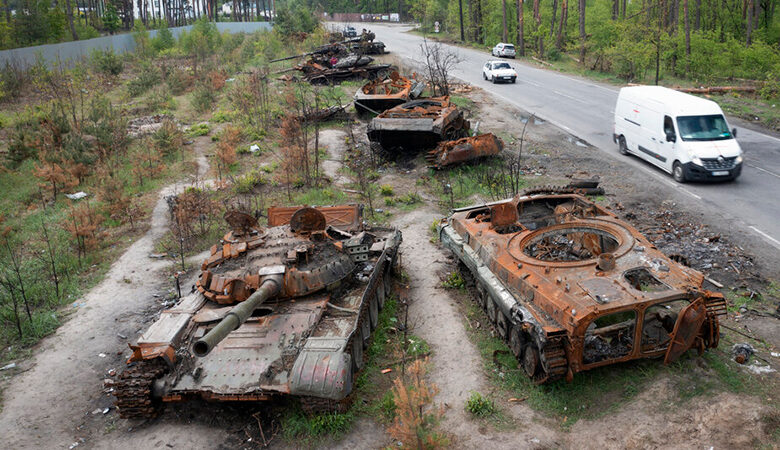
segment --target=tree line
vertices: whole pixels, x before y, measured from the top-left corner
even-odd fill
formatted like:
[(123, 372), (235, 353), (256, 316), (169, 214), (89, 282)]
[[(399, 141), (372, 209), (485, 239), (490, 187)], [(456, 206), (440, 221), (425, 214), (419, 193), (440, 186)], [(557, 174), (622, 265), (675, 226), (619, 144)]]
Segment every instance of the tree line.
[[(42, 0), (1, 0), (0, 7), (0, 49), (14, 48), (98, 37), (102, 34), (109, 34), (136, 29), (142, 26), (146, 29), (188, 25), (201, 18), (209, 20), (256, 21), (268, 20), (275, 16), (276, 0), (270, 0), (66, 0), (62, 1)], [(222, 14), (222, 4), (227, 4), (229, 13)]]

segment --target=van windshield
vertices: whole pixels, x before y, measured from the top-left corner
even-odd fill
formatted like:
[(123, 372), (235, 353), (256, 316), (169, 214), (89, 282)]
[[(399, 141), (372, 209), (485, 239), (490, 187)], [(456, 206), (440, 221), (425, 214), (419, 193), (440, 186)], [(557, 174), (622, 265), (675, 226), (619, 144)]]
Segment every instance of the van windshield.
[(683, 141), (701, 141), (724, 140), (733, 138), (724, 117), (719, 115), (687, 116), (682, 116), (677, 118), (677, 122), (680, 135)]

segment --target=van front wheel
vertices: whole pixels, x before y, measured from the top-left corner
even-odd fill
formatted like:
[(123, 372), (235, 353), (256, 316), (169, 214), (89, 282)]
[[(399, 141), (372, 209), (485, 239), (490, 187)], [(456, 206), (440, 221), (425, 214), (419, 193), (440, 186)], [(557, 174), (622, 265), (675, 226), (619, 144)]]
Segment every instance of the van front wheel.
[(619, 152), (623, 155), (628, 155), (629, 153), (626, 142), (624, 136), (620, 136), (618, 139), (619, 148)]
[(677, 182), (681, 183), (685, 183), (686, 180), (684, 171), (682, 166), (679, 162), (675, 162), (673, 166), (673, 174), (672, 172), (673, 177)]

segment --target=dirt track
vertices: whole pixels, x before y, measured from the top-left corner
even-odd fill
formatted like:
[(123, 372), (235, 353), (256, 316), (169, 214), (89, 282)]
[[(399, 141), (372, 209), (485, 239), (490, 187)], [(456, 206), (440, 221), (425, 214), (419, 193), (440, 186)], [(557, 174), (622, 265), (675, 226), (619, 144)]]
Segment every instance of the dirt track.
[[(110, 406), (113, 398), (102, 392), (102, 382), (110, 368), (120, 370), (128, 353), (127, 345), (160, 306), (155, 294), (164, 296), (171, 289), (165, 275), (169, 262), (149, 258), (154, 242), (167, 230), (168, 212), (163, 196), (182, 186), (170, 186), (163, 191), (153, 213), (149, 232), (137, 242), (113, 265), (105, 280), (76, 303), (82, 305), (54, 336), (43, 340), (34, 358), (24, 363), (24, 372), (15, 377), (5, 391), (4, 409), (0, 415), (0, 432), (9, 448), (67, 448), (77, 442), (79, 448), (232, 448), (245, 441), (229, 423), (244, 421), (243, 413), (224, 406), (183, 405), (168, 408), (161, 418), (146, 424), (120, 420), (114, 410), (103, 416), (102, 409)], [(650, 448), (673, 446), (677, 448), (745, 448), (763, 440), (761, 418), (766, 409), (755, 398), (723, 393), (714, 397), (693, 399), (683, 408), (670, 408), (676, 394), (666, 379), (658, 379), (632, 401), (603, 416), (578, 422), (570, 431), (563, 431), (559, 424), (524, 405), (498, 400), (499, 407), (508, 413), (513, 425), (503, 432), (467, 416), (463, 405), (472, 390), (487, 393), (493, 390), (479, 353), (466, 334), (461, 303), (469, 300), (441, 288), (440, 275), (453, 269), (453, 262), (446, 252), (430, 241), (429, 226), (440, 214), (434, 200), (426, 199), (426, 205), (393, 219), (403, 233), (402, 259), (410, 280), (410, 316), (414, 333), (424, 338), (432, 348), (429, 378), (441, 390), (435, 401), (446, 407), (443, 429), (451, 435), (454, 448), (530, 448), (534, 447), (593, 448), (617, 447)], [(529, 158), (539, 171), (560, 173), (575, 168), (583, 175), (597, 173), (599, 161), (589, 157), (572, 158), (571, 154), (583, 154), (575, 142), (548, 125), (530, 128), (528, 137), (540, 145)], [(378, 448), (394, 444), (380, 424), (362, 418), (342, 441), (327, 444), (335, 448)], [(633, 201), (646, 194), (649, 183), (638, 177), (609, 176), (609, 168), (603, 171), (608, 192), (621, 192), (621, 196), (611, 200)], [(343, 152), (343, 133), (331, 130), (323, 132), (321, 141), (331, 155), (323, 170), (338, 183), (345, 182), (337, 172)], [(514, 130), (520, 126), (520, 117), (500, 105), (492, 105), (482, 112), (484, 121)], [(415, 175), (390, 169), (380, 182), (413, 185)], [(193, 146), (200, 162), (200, 179), (206, 174), (204, 154), (210, 140), (200, 137)], [(276, 441), (278, 446), (296, 446)], [(653, 205), (665, 200), (654, 198)]]

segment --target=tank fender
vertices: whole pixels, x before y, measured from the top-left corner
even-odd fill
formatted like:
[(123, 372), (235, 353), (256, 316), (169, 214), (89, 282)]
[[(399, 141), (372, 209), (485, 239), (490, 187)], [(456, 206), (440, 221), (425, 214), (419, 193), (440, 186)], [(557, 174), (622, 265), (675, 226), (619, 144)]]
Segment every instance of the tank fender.
[(347, 338), (320, 337), (322, 338), (309, 338), (295, 361), (291, 372), (289, 384), (290, 393), (294, 395), (313, 396), (336, 400), (342, 400), (352, 392), (352, 383), (351, 356), (345, 352), (347, 342)]

